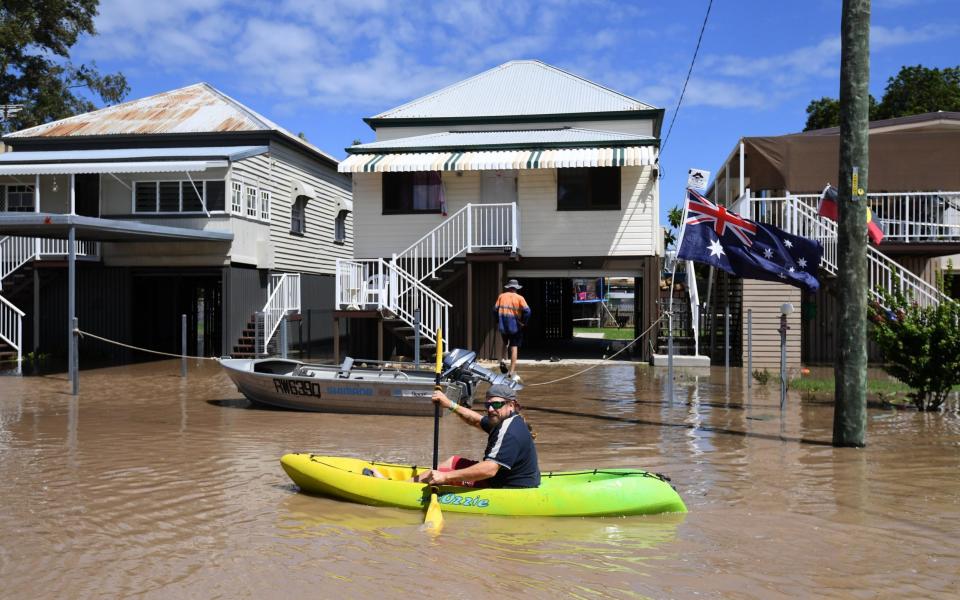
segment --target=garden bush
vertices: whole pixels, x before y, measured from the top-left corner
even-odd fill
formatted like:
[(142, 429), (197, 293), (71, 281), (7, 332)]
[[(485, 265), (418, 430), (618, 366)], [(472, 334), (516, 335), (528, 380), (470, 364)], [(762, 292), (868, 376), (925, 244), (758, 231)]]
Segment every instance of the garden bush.
[[(935, 411), (941, 407), (951, 389), (960, 384), (960, 301), (945, 301), (936, 306), (920, 306), (901, 293), (883, 293), (883, 302), (871, 301), (869, 308), (869, 317), (872, 322), (871, 337), (878, 345), (883, 355), (886, 371), (909, 386), (912, 391), (907, 395), (919, 411)], [(942, 276), (937, 283), (943, 291)]]

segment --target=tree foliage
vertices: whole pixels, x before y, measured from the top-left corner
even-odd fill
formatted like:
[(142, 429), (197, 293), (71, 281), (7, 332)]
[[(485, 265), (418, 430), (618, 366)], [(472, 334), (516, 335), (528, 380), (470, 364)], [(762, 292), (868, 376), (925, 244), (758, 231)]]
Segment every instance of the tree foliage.
[(664, 240), (666, 248), (670, 248), (677, 240), (677, 232), (674, 230), (679, 230), (682, 224), (683, 212), (678, 206), (673, 206), (668, 212), (668, 221), (671, 227), (670, 229), (664, 229)]
[(960, 111), (960, 66), (941, 70), (936, 68), (931, 69), (919, 66), (902, 67), (897, 76), (889, 79), (884, 95), (878, 107), (877, 118), (882, 119), (939, 111)]
[[(816, 100), (812, 100), (808, 105), (806, 109), (807, 119), (805, 130), (821, 129), (839, 126), (840, 120), (840, 104), (838, 99), (827, 97), (826, 96)], [(869, 95), (869, 116), (870, 120), (875, 120), (877, 112), (877, 100), (871, 95)]]
[(94, 17), (97, 13), (98, 0), (5, 0), (0, 11), (0, 105), (22, 104), (24, 108), (2, 124), (7, 131), (25, 128), (98, 108), (92, 100), (77, 93), (82, 90), (108, 104), (121, 101), (130, 90), (123, 73), (101, 75), (95, 63), (76, 65), (70, 61), (69, 52), (83, 34), (95, 35)]
[[(871, 335), (883, 354), (886, 371), (913, 389), (908, 396), (920, 411), (938, 410), (953, 387), (960, 384), (960, 301), (945, 301), (936, 306), (922, 307), (911, 301), (901, 292), (883, 292), (883, 305), (875, 301), (870, 304)], [(900, 288), (899, 278), (895, 277), (895, 289)], [(940, 278), (940, 289), (944, 289)]]
[[(879, 103), (871, 94), (869, 98), (869, 120), (884, 119), (938, 111), (960, 111), (960, 66), (951, 68), (938, 69), (918, 66), (903, 66), (895, 77), (889, 77), (884, 94)], [(806, 109), (807, 119), (804, 131), (839, 126), (839, 102), (836, 98), (824, 97), (809, 103)]]

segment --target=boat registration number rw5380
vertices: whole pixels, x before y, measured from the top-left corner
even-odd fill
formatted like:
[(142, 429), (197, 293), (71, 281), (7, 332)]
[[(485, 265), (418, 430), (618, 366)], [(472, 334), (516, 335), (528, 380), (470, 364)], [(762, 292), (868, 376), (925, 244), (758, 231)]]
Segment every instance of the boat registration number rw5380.
[(275, 391), (296, 396), (312, 396), (317, 398), (321, 398), (321, 387), (319, 383), (308, 381), (296, 381), (274, 378)]

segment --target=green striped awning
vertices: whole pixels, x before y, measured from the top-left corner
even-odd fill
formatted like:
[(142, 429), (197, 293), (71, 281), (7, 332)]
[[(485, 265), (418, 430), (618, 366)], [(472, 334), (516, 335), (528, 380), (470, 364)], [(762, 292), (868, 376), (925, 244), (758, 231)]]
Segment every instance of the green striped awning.
[(338, 170), (345, 173), (422, 171), (452, 171), (565, 168), (576, 167), (644, 166), (656, 164), (657, 150), (654, 146), (635, 146), (610, 148), (572, 148), (536, 150), (457, 151), (424, 153), (368, 153), (351, 155), (340, 163)]

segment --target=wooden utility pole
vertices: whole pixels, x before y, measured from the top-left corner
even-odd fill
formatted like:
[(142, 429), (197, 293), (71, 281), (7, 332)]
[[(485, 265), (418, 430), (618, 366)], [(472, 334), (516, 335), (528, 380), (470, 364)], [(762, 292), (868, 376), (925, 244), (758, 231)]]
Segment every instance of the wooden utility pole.
[(865, 446), (867, 345), (866, 326), (868, 288), (866, 211), (867, 207), (869, 107), (869, 50), (870, 0), (844, 0), (842, 8), (841, 36), (839, 181), (838, 192), (839, 215), (838, 222), (838, 344), (835, 371), (835, 404), (833, 446)]

